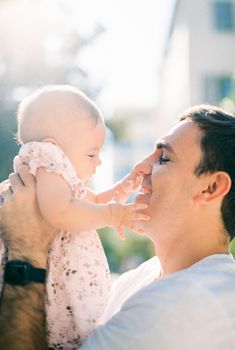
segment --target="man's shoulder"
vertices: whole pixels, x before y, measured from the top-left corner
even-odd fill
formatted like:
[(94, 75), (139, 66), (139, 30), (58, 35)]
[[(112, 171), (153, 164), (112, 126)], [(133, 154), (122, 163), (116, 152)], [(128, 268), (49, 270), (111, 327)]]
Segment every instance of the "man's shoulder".
[[(95, 346), (91, 349), (141, 349), (171, 349), (176, 348), (196, 350), (201, 349), (211, 350), (220, 349), (234, 349), (235, 343), (235, 333), (234, 329), (235, 319), (234, 311), (235, 307), (234, 291), (235, 287), (235, 266), (233, 261), (226, 256), (210, 257), (186, 269), (150, 283), (131, 296), (122, 306), (120, 310), (111, 318), (109, 322), (95, 332), (90, 340)], [(96, 345), (103, 340), (101, 348)]]
[(159, 261), (157, 257), (155, 256), (139, 265), (139, 266), (132, 270), (130, 270), (124, 273), (117, 278), (112, 285), (111, 293), (120, 294), (127, 294), (132, 295), (134, 294), (147, 285), (148, 285), (153, 281), (159, 278), (161, 271), (161, 266)]
[(143, 305), (150, 304), (151, 307), (161, 307), (166, 300), (168, 306), (169, 304), (177, 302), (178, 304), (182, 303), (183, 305), (190, 304), (194, 301), (197, 300), (199, 304), (213, 297), (214, 302), (217, 297), (222, 300), (228, 298), (235, 287), (235, 263), (229, 256), (223, 255), (215, 255), (204, 259), (189, 268), (175, 273), (153, 282), (141, 290), (133, 296), (133, 302), (137, 302), (137, 299), (144, 300)]
[[(190, 349), (199, 349), (203, 343), (205, 349), (218, 349), (212, 345), (220, 343), (220, 339), (214, 338), (211, 344), (211, 332), (220, 327), (229, 341), (234, 345), (233, 337), (235, 336), (234, 326), (235, 322), (235, 313), (234, 315), (235, 303), (234, 293), (235, 285), (235, 264), (227, 258), (222, 257), (203, 261), (190, 268), (180, 272), (175, 273), (152, 283), (142, 289), (125, 302), (122, 308), (119, 319), (124, 319), (135, 329), (140, 321), (144, 331), (150, 338), (155, 339), (156, 335), (159, 342), (164, 349), (165, 344), (170, 344), (169, 348), (174, 347), (174, 343), (179, 344), (185, 344), (182, 348), (190, 348), (191, 340), (196, 344)], [(229, 349), (232, 347), (227, 345), (219, 348), (225, 348)], [(169, 331), (171, 335), (171, 341), (167, 335)]]

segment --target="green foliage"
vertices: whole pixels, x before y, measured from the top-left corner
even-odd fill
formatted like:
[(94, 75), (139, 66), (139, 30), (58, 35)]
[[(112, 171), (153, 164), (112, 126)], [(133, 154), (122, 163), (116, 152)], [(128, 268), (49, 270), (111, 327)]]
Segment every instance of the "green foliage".
[(235, 237), (230, 243), (229, 249), (231, 254), (232, 254), (232, 255), (235, 260)]
[(221, 104), (222, 108), (223, 108), (229, 112), (233, 114), (235, 114), (235, 70), (231, 79), (231, 83), (232, 89), (229, 95), (222, 99)]
[(9, 173), (12, 172), (12, 162), (14, 157), (17, 153), (19, 148), (15, 140), (14, 141), (14, 137), (16, 130), (16, 123), (14, 113), (10, 110), (6, 110), (2, 109), (0, 112), (0, 182), (7, 178)]
[(135, 234), (127, 230), (126, 239), (122, 241), (117, 235), (113, 229), (106, 228), (99, 231), (103, 246), (112, 272), (120, 273), (135, 267), (140, 263), (146, 260), (154, 255), (154, 251), (153, 244), (144, 236)]
[(127, 122), (123, 119), (117, 118), (114, 116), (114, 117), (105, 121), (107, 127), (111, 130), (114, 137), (115, 141), (120, 141), (125, 140), (127, 136), (126, 135)]

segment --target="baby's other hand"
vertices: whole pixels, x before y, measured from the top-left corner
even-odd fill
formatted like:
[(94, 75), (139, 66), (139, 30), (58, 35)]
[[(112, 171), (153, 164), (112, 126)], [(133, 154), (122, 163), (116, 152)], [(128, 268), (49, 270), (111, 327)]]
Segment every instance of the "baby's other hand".
[(140, 222), (141, 221), (147, 221), (151, 218), (145, 213), (140, 212), (140, 210), (142, 210), (147, 209), (148, 205), (143, 203), (119, 204), (121, 203), (110, 203), (112, 222), (112, 227), (116, 228), (117, 232), (121, 239), (125, 239), (125, 234), (124, 227), (135, 231), (139, 233), (143, 233), (143, 230), (139, 228), (138, 222), (139, 224)]

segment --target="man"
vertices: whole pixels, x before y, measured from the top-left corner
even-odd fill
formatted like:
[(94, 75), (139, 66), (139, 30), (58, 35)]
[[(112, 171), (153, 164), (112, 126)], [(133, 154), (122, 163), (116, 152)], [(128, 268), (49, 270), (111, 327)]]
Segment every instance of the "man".
[[(197, 106), (186, 111), (174, 128), (157, 142), (155, 150), (141, 162), (136, 165), (136, 171), (144, 176), (142, 186), (143, 190), (136, 200), (148, 204), (147, 212), (151, 217), (149, 221), (143, 223), (146, 232), (155, 245), (162, 268), (162, 273), (160, 277), (135, 293), (127, 300), (107, 323), (99, 327), (82, 346), (81, 350), (146, 350), (169, 350), (173, 349), (188, 350), (235, 350), (235, 264), (228, 253), (229, 242), (234, 236), (235, 226), (235, 118), (217, 107)], [(4, 206), (0, 210), (0, 216), (4, 230), (4, 238), (9, 250), (9, 260), (26, 260), (36, 267), (46, 268), (47, 249), (54, 236), (54, 231), (43, 222), (37, 208), (34, 189), (34, 181), (25, 168), (19, 171), (24, 187), (16, 174), (10, 177), (12, 192), (4, 193), (5, 201)], [(5, 339), (5, 349), (46, 349), (43, 302), (45, 289), (43, 284), (33, 282), (25, 286), (15, 286), (6, 278), (2, 301), (0, 320), (1, 337)], [(131, 285), (128, 276), (124, 277), (126, 290)], [(12, 347), (6, 345), (8, 340)], [(141, 275), (135, 274), (136, 279)]]

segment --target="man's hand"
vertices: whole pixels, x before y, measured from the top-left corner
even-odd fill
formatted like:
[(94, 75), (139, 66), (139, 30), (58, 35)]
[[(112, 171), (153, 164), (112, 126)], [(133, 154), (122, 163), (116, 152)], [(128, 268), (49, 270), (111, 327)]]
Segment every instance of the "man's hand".
[[(29, 262), (36, 267), (46, 268), (47, 264), (48, 247), (56, 233), (44, 220), (39, 211), (36, 198), (35, 179), (29, 172), (27, 167), (23, 167), (19, 169), (19, 174), (13, 174), (9, 176), (10, 185), (6, 190), (1, 193), (4, 199), (3, 205), (0, 209), (0, 213), (1, 237), (4, 241), (8, 249), (8, 260), (21, 260)], [(18, 285), (5, 284), (2, 291), (0, 307), (0, 349), (23, 350), (44, 350), (48, 349), (46, 337), (46, 331), (45, 302), (44, 298), (45, 294), (45, 284), (32, 282), (24, 286)]]
[(29, 172), (28, 167), (24, 166), (19, 169), (19, 174), (11, 174), (9, 177), (10, 186), (2, 195), (4, 199), (4, 203), (0, 210), (0, 214), (1, 236), (7, 246), (9, 254), (9, 259), (25, 259), (30, 260), (36, 267), (46, 267), (47, 255), (49, 245), (56, 235), (56, 230), (49, 226), (42, 217), (37, 204), (36, 196), (35, 179)]

